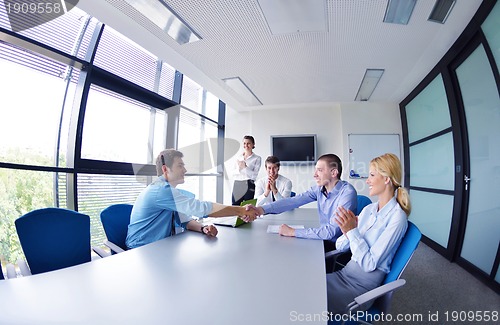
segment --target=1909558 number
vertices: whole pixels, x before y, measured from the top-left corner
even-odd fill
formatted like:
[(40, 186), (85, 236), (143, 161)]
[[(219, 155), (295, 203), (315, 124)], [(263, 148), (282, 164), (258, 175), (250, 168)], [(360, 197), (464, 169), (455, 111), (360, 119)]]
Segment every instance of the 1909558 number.
[(20, 13), (27, 14), (53, 14), (51, 13), (60, 14), (67, 11), (65, 9), (61, 3), (42, 2), (34, 3), (26, 3), (22, 2), (18, 3), (5, 3), (7, 13), (22, 14)]

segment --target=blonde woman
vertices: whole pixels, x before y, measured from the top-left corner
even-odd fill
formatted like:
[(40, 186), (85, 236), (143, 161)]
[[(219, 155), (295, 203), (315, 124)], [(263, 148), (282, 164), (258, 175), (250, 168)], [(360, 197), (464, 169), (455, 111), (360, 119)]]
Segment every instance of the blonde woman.
[(327, 275), (328, 303), (329, 311), (338, 314), (346, 312), (346, 307), (355, 297), (379, 286), (389, 271), (393, 257), (407, 229), (407, 219), (411, 209), (408, 191), (401, 186), (402, 170), (400, 160), (393, 154), (385, 154), (373, 159), (370, 163), (370, 169), (367, 183), (370, 191), (369, 196), (378, 196), (378, 201), (365, 207), (357, 217), (353, 212), (340, 207), (336, 213), (335, 220), (344, 234), (336, 240), (336, 249), (343, 251), (350, 249), (352, 254), (351, 259), (343, 269)]

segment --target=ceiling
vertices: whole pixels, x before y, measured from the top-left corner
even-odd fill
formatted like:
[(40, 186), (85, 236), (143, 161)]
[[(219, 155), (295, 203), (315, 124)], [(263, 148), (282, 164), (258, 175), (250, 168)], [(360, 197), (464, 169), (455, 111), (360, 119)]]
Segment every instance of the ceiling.
[[(435, 0), (418, 0), (408, 25), (383, 23), (387, 0), (326, 0), (327, 16), (327, 32), (300, 32), (276, 35), (272, 34), (257, 0), (164, 0), (174, 11), (202, 37), (201, 41), (180, 45), (123, 0), (80, 0), (79, 7), (104, 23), (117, 30), (174, 67), (237, 110), (297, 107), (353, 102), (366, 69), (371, 68), (386, 70), (369, 101), (398, 103), (404, 99), (439, 61), (459, 36), (480, 6), (481, 0), (457, 0), (445, 24), (427, 21)], [(223, 79), (239, 76), (264, 105), (251, 106), (224, 84)]]

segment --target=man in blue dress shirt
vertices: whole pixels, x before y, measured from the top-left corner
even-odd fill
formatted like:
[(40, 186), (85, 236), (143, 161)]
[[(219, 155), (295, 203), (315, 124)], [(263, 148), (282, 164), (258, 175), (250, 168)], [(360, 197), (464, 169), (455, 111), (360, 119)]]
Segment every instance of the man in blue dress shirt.
[(341, 206), (352, 211), (356, 211), (357, 205), (357, 193), (353, 186), (347, 182), (340, 180), (342, 172), (342, 164), (340, 158), (334, 154), (325, 154), (318, 159), (315, 167), (314, 178), (317, 184), (305, 192), (294, 197), (287, 198), (264, 205), (256, 208), (259, 215), (266, 214), (277, 214), (294, 209), (311, 202), (317, 201), (318, 211), (320, 222), (320, 227), (316, 228), (294, 229), (285, 224), (281, 225), (279, 233), (284, 236), (293, 236), (301, 238), (318, 239), (333, 242), (343, 234), (339, 227), (334, 221), (335, 211)]
[(184, 177), (187, 171), (182, 160), (183, 154), (175, 149), (166, 149), (159, 154), (156, 160), (156, 166), (158, 178), (145, 188), (138, 197), (133, 207), (126, 240), (127, 247), (134, 248), (151, 243), (175, 234), (175, 224), (179, 225), (189, 230), (200, 232), (208, 236), (217, 236), (217, 230), (213, 225), (205, 226), (191, 218), (191, 216), (203, 217), (208, 215), (212, 217), (237, 216), (247, 222), (255, 220), (256, 215), (254, 210), (249, 210), (245, 207), (235, 206), (227, 206), (216, 203), (196, 200), (193, 194), (182, 190), (176, 189), (177, 185), (184, 183)]

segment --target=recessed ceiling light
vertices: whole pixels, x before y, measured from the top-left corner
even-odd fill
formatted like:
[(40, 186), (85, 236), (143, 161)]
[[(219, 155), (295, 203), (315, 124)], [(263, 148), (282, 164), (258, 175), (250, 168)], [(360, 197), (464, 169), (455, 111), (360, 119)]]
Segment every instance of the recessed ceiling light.
[(417, 0), (389, 0), (387, 6), (385, 14), (383, 21), (387, 23), (404, 24), (404, 25), (408, 24), (410, 18), (413, 10)]
[(201, 39), (201, 37), (194, 32), (167, 4), (160, 0), (124, 0), (128, 3), (165, 32), (180, 44), (190, 43)]
[(355, 101), (368, 101), (377, 85), (385, 70), (383, 69), (367, 69), (364, 76), (359, 88), (356, 96)]
[(239, 77), (234, 77), (230, 78), (222, 79), (226, 84), (229, 87), (233, 90), (239, 95), (251, 106), (263, 105), (262, 104), (262, 103), (249, 88)]
[(429, 16), (428, 20), (430, 21), (444, 24), (444, 23), (449, 15), (456, 1), (457, 0), (436, 0), (436, 2)]

